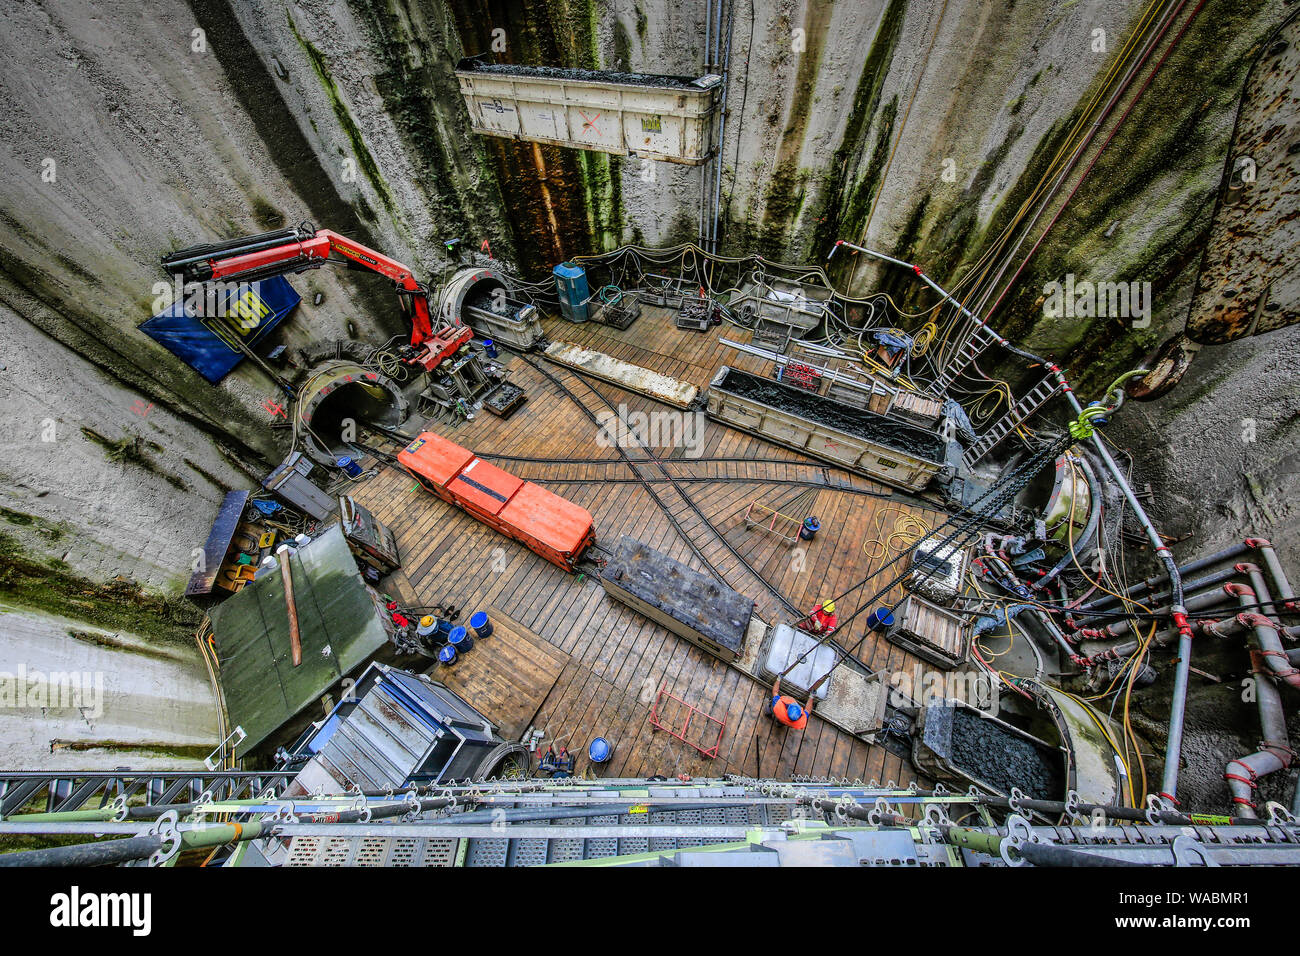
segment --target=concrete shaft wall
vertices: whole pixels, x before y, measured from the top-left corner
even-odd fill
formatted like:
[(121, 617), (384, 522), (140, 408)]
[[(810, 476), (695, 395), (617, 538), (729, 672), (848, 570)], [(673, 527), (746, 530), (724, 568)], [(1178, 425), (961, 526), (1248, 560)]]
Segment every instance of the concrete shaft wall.
[[(21, 546), (98, 579), (113, 571), (172, 592), (184, 576), (184, 553), (201, 543), (225, 486), (245, 486), (284, 453), (284, 433), (266, 429), (276, 388), (255, 368), (242, 367), (214, 388), (134, 328), (153, 311), (159, 254), (202, 240), (250, 233), (307, 219), (374, 245), (432, 278), (444, 269), (443, 240), (457, 238), (535, 276), (559, 258), (631, 241), (663, 244), (697, 237), (701, 170), (623, 159), (470, 136), (452, 70), (459, 55), (487, 52), (517, 62), (693, 74), (705, 70), (705, 5), (643, 0), (241, 0), (53, 0), (12, 5), (0, 36), (3, 155), (0, 160), (0, 318), (11, 346), (0, 388), (16, 413), (5, 421), (4, 497), (15, 521), (63, 521), (78, 532), (76, 547), (28, 534)], [(1037, 184), (1081, 107), (1095, 97), (1148, 4), (1118, 0), (837, 0), (735, 2), (722, 181), (723, 249), (799, 261), (821, 260), (836, 238), (856, 240), (916, 260), (949, 285), (968, 275)], [(996, 325), (1067, 361), (1092, 389), (1182, 325), (1220, 181), (1246, 66), (1287, 5), (1207, 2), (995, 317)], [(287, 343), (351, 336), (378, 341), (403, 331), (386, 281), (321, 270), (292, 280), (306, 301), (278, 338)], [(1155, 290), (1154, 322), (1147, 330), (1043, 318), (1042, 285), (1068, 272), (1096, 279), (1149, 279)], [(1234, 427), (1254, 409), (1232, 345), (1214, 357), (1193, 404), (1174, 395), (1140, 412), (1154, 431), (1213, 416)], [(835, 279), (857, 292), (883, 285), (913, 305), (930, 302), (907, 278), (844, 258), (835, 262)], [(1240, 480), (1200, 458), (1163, 473), (1177, 502)], [(1287, 444), (1279, 428), (1249, 450), (1271, 469)], [(1251, 362), (1270, 364), (1263, 339)], [(58, 421), (52, 448), (41, 426)], [(1280, 423), (1295, 415), (1281, 398)], [(140, 529), (153, 516), (163, 534)]]

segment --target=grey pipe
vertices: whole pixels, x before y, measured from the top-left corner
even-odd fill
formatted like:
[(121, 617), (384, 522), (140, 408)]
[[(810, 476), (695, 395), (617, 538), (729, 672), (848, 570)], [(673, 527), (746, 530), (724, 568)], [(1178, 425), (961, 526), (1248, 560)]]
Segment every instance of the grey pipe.
[(1259, 612), (1272, 617), (1277, 617), (1277, 610), (1274, 606), (1272, 596), (1259, 567), (1253, 564), (1238, 564), (1237, 569), (1247, 574), (1256, 596), (1256, 602)]
[[(629, 800), (623, 803), (591, 805), (578, 807), (569, 806), (559, 807), (532, 807), (509, 809), (497, 808), (453, 815), (428, 822), (432, 826), (455, 825), (478, 823), (511, 823), (624, 814), (637, 802)], [(663, 808), (674, 811), (682, 811), (732, 808), (743, 804), (713, 802), (676, 804)]]
[[(1234, 594), (1226, 589), (1233, 586), (1229, 584), (1217, 589), (1193, 595), (1185, 600), (1185, 610), (1192, 611), (1207, 610), (1227, 601)], [(1084, 639), (1104, 640), (1121, 637), (1128, 633), (1135, 633), (1132, 619), (1125, 619), (1100, 628), (1085, 628), (1078, 631), (1078, 635)], [(1161, 617), (1170, 613), (1169, 608), (1158, 609), (1154, 612)]]
[[(1251, 625), (1260, 652), (1272, 676), (1285, 682), (1296, 688), (1300, 688), (1300, 671), (1290, 665), (1288, 656), (1281, 643), (1278, 625), (1264, 615), (1248, 613), (1243, 615)], [(1224, 589), (1231, 589), (1245, 609), (1261, 600), (1265, 595), (1258, 595), (1253, 590), (1242, 585), (1227, 585)], [(1257, 572), (1251, 577), (1258, 578)]]
[[(1209, 575), (1185, 582), (1183, 589), (1185, 595), (1196, 593), (1210, 587), (1216, 587), (1239, 577), (1240, 573), (1236, 567), (1229, 567)], [(1154, 607), (1163, 604), (1171, 598), (1171, 591), (1167, 589), (1141, 598), (1141, 603)], [(1117, 608), (1110, 613), (1118, 614), (1123, 613)]]
[[(1180, 575), (1186, 576), (1228, 560), (1238, 557), (1250, 550), (1250, 546), (1243, 541), (1229, 548), (1179, 566)], [(1122, 592), (1125, 597), (1131, 598), (1148, 591), (1166, 579), (1159, 576), (1145, 579)], [(1117, 602), (1121, 599), (1111, 595), (1104, 595), (1091, 602), (1080, 605), (1079, 610), (1084, 611), (1099, 610)], [(1188, 582), (1185, 586), (1185, 590), (1194, 590), (1195, 582)], [(1160, 600), (1158, 596), (1153, 595), (1150, 599), (1143, 599), (1143, 603), (1147, 603), (1151, 600)], [(1169, 592), (1160, 592), (1166, 597)]]
[(1286, 576), (1274, 549), (1268, 539), (1260, 538), (1248, 538), (1245, 543), (1253, 545), (1260, 554), (1271, 579), (1287, 611), (1295, 612), (1300, 610), (1300, 604), (1297, 604), (1296, 596)]
[[(710, 252), (717, 253), (717, 238), (720, 215), (720, 189), (723, 164), (723, 151), (725, 140), (726, 109), (729, 89), (729, 62), (734, 21), (734, 0), (728, 9), (726, 42), (722, 68), (722, 80), (723, 86), (720, 107), (719, 133), (717, 149), (718, 155), (714, 177), (713, 213), (710, 234)], [(721, 30), (721, 0), (719, 0), (719, 30)]]
[[(1262, 738), (1260, 750), (1229, 762), (1224, 774), (1234, 801), (1243, 816), (1257, 817), (1256, 805), (1252, 799), (1258, 778), (1289, 767), (1292, 757), (1280, 691), (1271, 678), (1275, 674), (1294, 684), (1300, 681), (1300, 672), (1289, 666), (1289, 656), (1281, 648), (1276, 629), (1266, 617), (1257, 614), (1243, 615), (1251, 625), (1257, 647), (1252, 649), (1252, 670), (1256, 677), (1255, 688)], [(1242, 605), (1250, 606), (1258, 597), (1250, 588), (1238, 584), (1233, 589)]]
[(1259, 818), (1252, 796), (1258, 778), (1286, 768), (1292, 760), (1280, 696), (1276, 686), (1263, 674), (1257, 671), (1256, 694), (1262, 732), (1264, 736), (1261, 749), (1243, 757), (1230, 761), (1225, 770), (1225, 777), (1238, 813), (1249, 818)]
[(0, 854), (0, 867), (37, 867), (70, 866), (80, 867), (113, 865), (145, 859), (163, 847), (164, 841), (160, 835), (145, 835), (103, 842), (79, 844)]

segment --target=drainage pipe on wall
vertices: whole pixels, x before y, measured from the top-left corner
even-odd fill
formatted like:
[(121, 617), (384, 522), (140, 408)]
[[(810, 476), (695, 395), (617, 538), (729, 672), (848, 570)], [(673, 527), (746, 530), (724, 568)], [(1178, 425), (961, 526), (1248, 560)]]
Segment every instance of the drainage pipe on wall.
[[(729, 63), (734, 22), (734, 0), (728, 5), (725, 48), (723, 53), (722, 70), (722, 93), (719, 107), (718, 142), (716, 146), (718, 153), (714, 175), (712, 213), (709, 248), (712, 253), (717, 253), (717, 238), (720, 216), (720, 191), (723, 166), (723, 149), (725, 141), (725, 128), (729, 81)], [(722, 4), (719, 0), (718, 15), (718, 28), (721, 32)], [(719, 33), (719, 46), (722, 39)]]
[(1270, 678), (1267, 667), (1261, 663), (1259, 651), (1252, 649), (1252, 669), (1256, 676), (1255, 689), (1263, 738), (1260, 750), (1230, 761), (1224, 773), (1235, 805), (1241, 815), (1253, 818), (1258, 816), (1255, 802), (1251, 799), (1259, 778), (1289, 767), (1294, 756), (1289, 744), (1286, 723), (1279, 690)]
[[(1098, 628), (1086, 628), (1078, 630), (1073, 636), (1079, 640), (1106, 640), (1118, 638), (1130, 633), (1136, 633), (1132, 619), (1126, 619)], [(1221, 588), (1194, 595), (1185, 600), (1185, 611), (1200, 611), (1212, 608), (1235, 596), (1235, 592), (1228, 590), (1234, 584), (1228, 583)], [(1169, 613), (1169, 609), (1155, 609), (1155, 615), (1162, 616)]]
[[(1286, 611), (1300, 611), (1300, 606), (1277, 556), (1268, 539), (1249, 537), (1231, 547), (1180, 566), (1178, 571), (1185, 577), (1196, 572), (1239, 557), (1253, 550), (1258, 553), (1277, 593)], [(1168, 592), (1146, 598), (1140, 597), (1161, 582), (1161, 578), (1153, 577), (1141, 581), (1122, 592), (1125, 598), (1142, 600), (1147, 603), (1152, 600), (1158, 600)], [(1105, 595), (1090, 602), (1081, 604), (1078, 610), (1089, 611), (1100, 610), (1118, 602), (1120, 597)], [(1190, 581), (1184, 588), (1190, 591), (1196, 585)]]
[(1268, 539), (1260, 538), (1247, 538), (1245, 543), (1255, 548), (1259, 553), (1263, 560), (1278, 596), (1282, 600), (1284, 610), (1294, 612), (1300, 611), (1300, 603), (1296, 601), (1296, 596), (1284, 572), (1276, 553)]
[[(1204, 569), (1238, 557), (1250, 550), (1248, 545), (1243, 542), (1216, 553), (1179, 566), (1179, 572), (1184, 578)], [(1165, 581), (1165, 577), (1152, 577), (1135, 584), (1122, 593), (1124, 597), (1133, 600), (1142, 600), (1145, 604), (1152, 600), (1159, 600), (1162, 595), (1168, 595), (1167, 591), (1149, 597), (1143, 597), (1153, 588)], [(1119, 596), (1105, 595), (1090, 602), (1081, 604), (1078, 609), (1082, 611), (1098, 611), (1117, 603), (1121, 600)], [(1195, 582), (1187, 582), (1184, 590), (1190, 590), (1195, 586)]]

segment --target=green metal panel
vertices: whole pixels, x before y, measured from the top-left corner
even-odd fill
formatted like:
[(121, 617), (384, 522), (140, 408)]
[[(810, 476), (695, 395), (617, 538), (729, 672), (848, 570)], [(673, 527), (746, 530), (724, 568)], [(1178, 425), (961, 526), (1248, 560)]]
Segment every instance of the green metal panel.
[(282, 577), (278, 572), (254, 581), (210, 612), (221, 666), (220, 677), (232, 721), (247, 733), (240, 753), (249, 752), (323, 694), (341, 678), (363, 665), (389, 640), (377, 607), (360, 574), (340, 527), (336, 524), (289, 559), (301, 631), (302, 665), (294, 667), (290, 658), (288, 615)]

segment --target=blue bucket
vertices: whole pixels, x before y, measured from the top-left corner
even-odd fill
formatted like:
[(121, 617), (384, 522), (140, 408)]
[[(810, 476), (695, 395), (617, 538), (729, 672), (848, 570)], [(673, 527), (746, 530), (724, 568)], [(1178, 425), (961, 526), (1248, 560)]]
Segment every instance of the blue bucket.
[(337, 459), (336, 463), (339, 468), (345, 472), (349, 477), (354, 478), (358, 477), (362, 474), (362, 470), (359, 464), (350, 457), (345, 456)]
[(468, 633), (467, 629), (463, 626), (455, 626), (451, 631), (448, 637), (449, 646), (453, 647), (463, 653), (472, 649), (474, 645), (474, 639)]
[(473, 614), (469, 620), (469, 625), (473, 630), (477, 638), (482, 639), (490, 637), (493, 632), (493, 627), (485, 612), (480, 611)]
[(603, 763), (608, 761), (612, 755), (613, 747), (604, 737), (597, 737), (590, 742), (588, 755), (592, 763)]
[(483, 345), (485, 353), (488, 358), (498, 358), (498, 351), (495, 342), (490, 339), (484, 339)]
[(891, 609), (885, 607), (881, 607), (872, 611), (867, 619), (867, 625), (870, 630), (878, 632), (884, 632), (894, 624), (894, 617)]
[(457, 661), (457, 649), (453, 646), (449, 644), (441, 647), (438, 652), (438, 660), (444, 666), (451, 666)]

